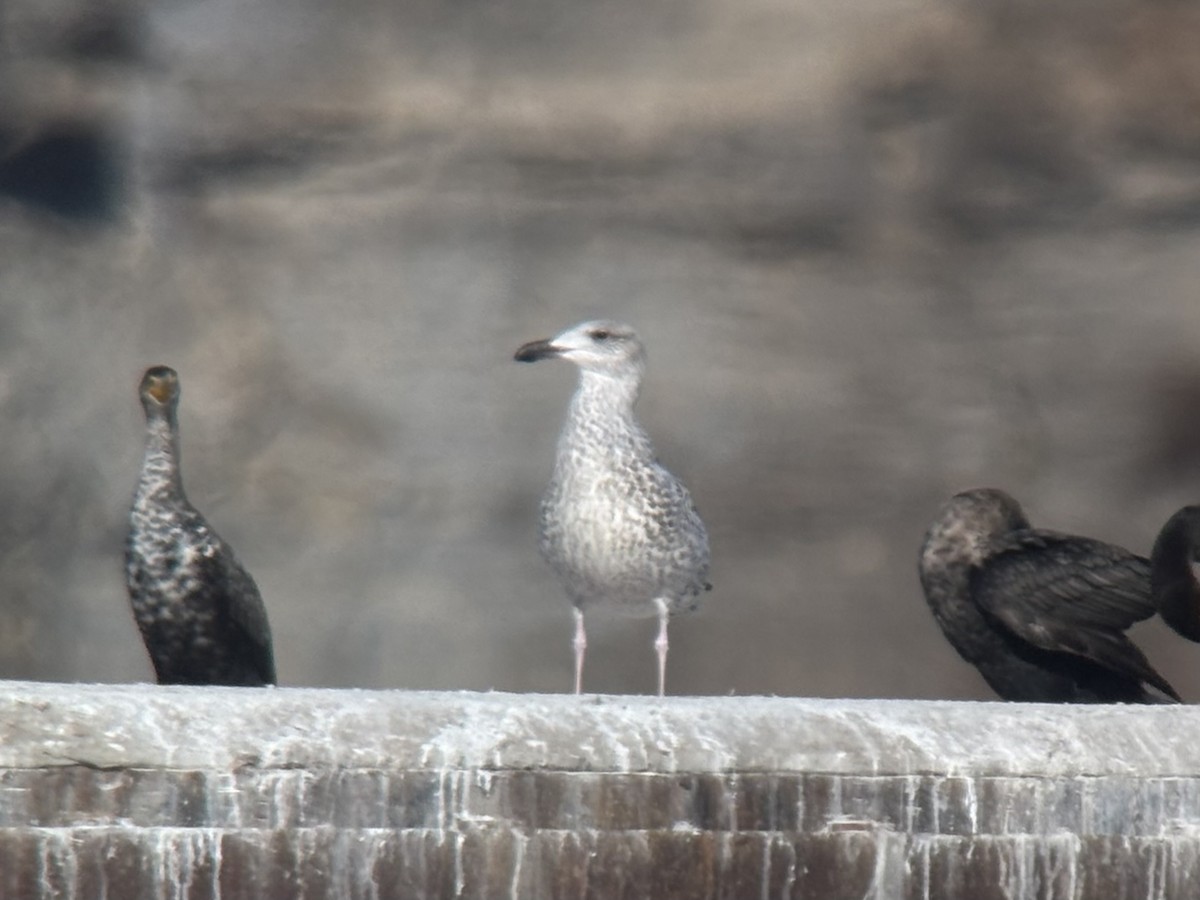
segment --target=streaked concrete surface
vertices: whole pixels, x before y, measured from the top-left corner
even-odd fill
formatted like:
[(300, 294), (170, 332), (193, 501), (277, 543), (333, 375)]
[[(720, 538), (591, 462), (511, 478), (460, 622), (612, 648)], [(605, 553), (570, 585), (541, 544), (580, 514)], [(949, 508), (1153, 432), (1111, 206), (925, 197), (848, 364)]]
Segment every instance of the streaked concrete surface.
[(263, 896), (396, 897), (834, 897), (1185, 898), (1200, 871), (1200, 766), (1193, 751), (1200, 733), (1200, 712), (1190, 708), (1082, 707), (924, 701), (835, 701), (753, 697), (666, 698), (276, 689), (212, 689), (93, 685), (62, 686), (9, 682), (0, 695), (0, 897), (240, 897)]

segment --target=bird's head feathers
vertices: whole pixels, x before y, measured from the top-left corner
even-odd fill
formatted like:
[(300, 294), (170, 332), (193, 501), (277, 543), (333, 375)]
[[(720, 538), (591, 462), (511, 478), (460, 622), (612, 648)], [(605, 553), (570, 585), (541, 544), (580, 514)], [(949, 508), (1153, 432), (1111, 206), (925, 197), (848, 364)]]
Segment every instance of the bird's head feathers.
[(522, 345), (515, 354), (515, 359), (524, 362), (533, 362), (548, 358), (561, 358), (574, 363), (583, 370), (619, 377), (640, 377), (645, 365), (645, 349), (635, 331), (629, 325), (607, 320), (593, 320), (576, 325), (553, 338), (534, 341)]

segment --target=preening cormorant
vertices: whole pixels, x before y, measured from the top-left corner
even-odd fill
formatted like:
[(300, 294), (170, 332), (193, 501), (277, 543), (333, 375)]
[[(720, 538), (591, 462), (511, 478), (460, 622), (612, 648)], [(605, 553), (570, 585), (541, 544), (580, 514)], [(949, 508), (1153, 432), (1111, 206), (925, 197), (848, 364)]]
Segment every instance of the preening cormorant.
[(1177, 511), (1162, 528), (1155, 542), (1151, 556), (1151, 580), (1152, 592), (1159, 614), (1168, 625), (1185, 638), (1200, 643), (1200, 586), (1193, 563), (1200, 562), (1200, 506), (1187, 506)]
[(229, 547), (190, 504), (182, 487), (177, 412), (180, 387), (177, 373), (164, 365), (147, 369), (139, 389), (147, 424), (145, 452), (131, 512), (126, 551), (126, 579), (133, 611), (160, 684), (267, 685), (277, 682), (267, 615), (256, 584)]
[(564, 585), (575, 611), (575, 693), (581, 692), (585, 647), (584, 612), (590, 608), (605, 607), (634, 615), (658, 615), (659, 629), (655, 644), (658, 666), (658, 694), (664, 694), (669, 615), (697, 607), (697, 595), (708, 589), (709, 549), (708, 536), (687, 489), (657, 461), (649, 438), (632, 413), (645, 367), (645, 349), (632, 327), (614, 322), (592, 321), (576, 325), (552, 339), (529, 342), (517, 349), (514, 359), (525, 362), (561, 357), (580, 369), (580, 379), (559, 438), (553, 475), (541, 503), (540, 552)]
[(1154, 615), (1149, 561), (1119, 547), (1091, 539), (1032, 528), (1016, 500), (996, 489), (976, 489), (954, 495), (941, 509), (924, 537), (919, 564), (920, 578), (928, 604), (950, 643), (964, 659), (973, 664), (1002, 699), (1037, 702), (1168, 702), (1151, 688), (1176, 701), (1178, 695), (1123, 632), (1133, 624)]

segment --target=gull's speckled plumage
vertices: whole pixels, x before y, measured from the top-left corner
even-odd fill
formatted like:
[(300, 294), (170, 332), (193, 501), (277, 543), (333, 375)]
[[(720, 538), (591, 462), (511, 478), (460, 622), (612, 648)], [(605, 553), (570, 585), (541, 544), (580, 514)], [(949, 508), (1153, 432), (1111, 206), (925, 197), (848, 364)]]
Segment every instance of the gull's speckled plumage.
[(531, 362), (546, 358), (564, 358), (580, 367), (580, 380), (560, 436), (552, 479), (541, 503), (540, 552), (562, 582), (576, 610), (576, 691), (580, 689), (584, 646), (583, 613), (599, 605), (632, 615), (658, 615), (661, 624), (657, 647), (660, 665), (659, 693), (663, 692), (667, 618), (673, 613), (696, 608), (698, 594), (708, 589), (709, 547), (707, 533), (685, 486), (657, 461), (650, 439), (633, 414), (645, 366), (645, 351), (635, 332), (627, 326), (607, 320), (579, 324), (554, 338), (526, 343), (516, 353), (517, 360)]
[(166, 366), (156, 366), (146, 371), (139, 390), (147, 422), (145, 453), (131, 512), (126, 551), (126, 579), (133, 611), (160, 684), (268, 685), (276, 682), (271, 638), (266, 612), (256, 585), (232, 551), (188, 501), (183, 490), (180, 471), (177, 414), (179, 383), (176, 372)]
[(920, 579), (933, 616), (956, 651), (976, 668), (1003, 699), (1034, 702), (1163, 702), (1164, 698), (1179, 700), (1178, 695), (1125, 634), (1126, 628), (1154, 614), (1148, 560), (1116, 546), (1095, 540), (1031, 527), (1016, 499), (997, 489), (976, 489), (957, 494), (944, 505), (924, 536), (919, 563)]

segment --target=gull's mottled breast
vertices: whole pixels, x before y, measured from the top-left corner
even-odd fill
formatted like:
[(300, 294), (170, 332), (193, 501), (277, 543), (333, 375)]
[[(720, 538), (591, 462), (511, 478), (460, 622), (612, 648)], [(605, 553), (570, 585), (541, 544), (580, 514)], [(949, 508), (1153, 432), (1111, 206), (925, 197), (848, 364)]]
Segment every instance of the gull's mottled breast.
[(654, 614), (653, 599), (666, 597), (676, 611), (693, 607), (695, 597), (707, 587), (709, 551), (707, 534), (686, 488), (656, 460), (649, 438), (630, 413), (604, 396), (602, 383), (582, 386), (571, 404), (559, 441), (554, 472), (542, 504), (540, 551), (562, 579), (574, 603), (580, 607), (610, 606), (632, 614)]

